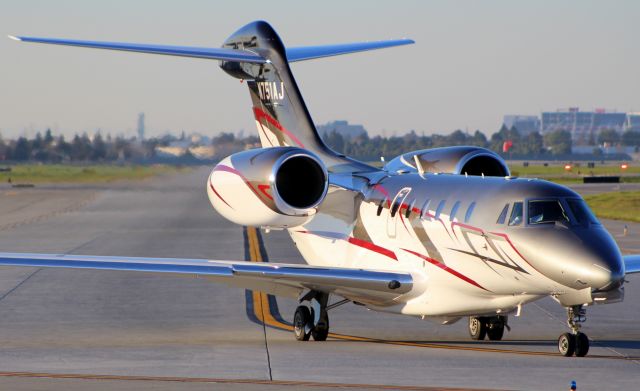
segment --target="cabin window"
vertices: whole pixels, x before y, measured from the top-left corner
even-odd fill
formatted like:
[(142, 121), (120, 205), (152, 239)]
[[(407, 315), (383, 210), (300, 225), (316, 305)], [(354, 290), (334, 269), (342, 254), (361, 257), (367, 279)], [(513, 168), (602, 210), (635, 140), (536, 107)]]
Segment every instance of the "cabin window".
[(428, 207), (430, 203), (430, 199), (427, 199), (422, 207), (421, 212), (421, 217), (424, 217), (425, 214), (428, 213)]
[(393, 201), (392, 204), (390, 213), (391, 217), (395, 217), (395, 216), (402, 204), (402, 203), (407, 196), (411, 190), (411, 188), (403, 188), (398, 192)]
[(464, 222), (466, 223), (469, 222), (471, 216), (475, 207), (476, 203), (474, 200), (469, 206), (465, 214)]
[(382, 199), (379, 204), (377, 210), (377, 216), (380, 216), (382, 211), (384, 208), (384, 204), (386, 200), (387, 199)]
[(396, 197), (391, 209), (391, 217), (395, 217), (395, 215), (397, 212), (400, 206), (402, 199), (402, 197)]
[(558, 222), (568, 223), (570, 221), (563, 208), (559, 200), (555, 199), (553, 200), (534, 200), (528, 202), (528, 220), (529, 224), (548, 224)]
[(449, 220), (452, 221), (453, 221), (458, 210), (460, 206), (460, 201), (457, 201), (453, 206), (450, 213)]
[(510, 226), (516, 226), (521, 224), (523, 219), (523, 203), (521, 202), (515, 202), (512, 209), (508, 224)]
[(416, 201), (414, 199), (411, 204), (407, 207), (405, 214), (405, 218), (407, 218), (408, 219), (412, 211)]
[(435, 218), (438, 219), (445, 205), (446, 201), (445, 200), (441, 200), (436, 210), (435, 214)]
[(506, 204), (502, 210), (498, 218), (497, 223), (498, 224), (504, 224), (505, 222), (509, 206), (509, 204)]

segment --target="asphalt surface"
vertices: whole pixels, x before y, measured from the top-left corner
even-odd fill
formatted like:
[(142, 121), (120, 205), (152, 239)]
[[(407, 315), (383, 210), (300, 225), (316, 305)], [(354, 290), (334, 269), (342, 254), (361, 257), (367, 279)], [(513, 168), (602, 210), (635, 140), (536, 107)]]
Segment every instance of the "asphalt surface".
[[(296, 342), (287, 328), (297, 303), (286, 299), (270, 300), (260, 294), (211, 283), (202, 279), (144, 273), (2, 267), (0, 273), (0, 389), (32, 390), (57, 389), (151, 389), (155, 390), (246, 389), (334, 389), (355, 385), (351, 389), (385, 389), (404, 386), (408, 389), (440, 388), (566, 390), (571, 380), (578, 381), (579, 390), (636, 389), (640, 364), (640, 277), (629, 277), (624, 303), (589, 308), (584, 330), (593, 341), (588, 358), (560, 358), (556, 348), (557, 336), (566, 331), (564, 310), (550, 298), (525, 306), (520, 317), (510, 317), (511, 330), (500, 343), (470, 342), (465, 321), (447, 327), (412, 318), (371, 312), (354, 305), (345, 305), (330, 311), (332, 337), (326, 342)], [(0, 251), (229, 259), (261, 261), (302, 262), (285, 232), (260, 233), (230, 224), (210, 209), (205, 192), (206, 168), (187, 175), (159, 178), (152, 181), (106, 187), (44, 187), (16, 190), (0, 188)], [(640, 224), (630, 224), (624, 237), (624, 222), (606, 222), (622, 247), (629, 252), (640, 252)]]

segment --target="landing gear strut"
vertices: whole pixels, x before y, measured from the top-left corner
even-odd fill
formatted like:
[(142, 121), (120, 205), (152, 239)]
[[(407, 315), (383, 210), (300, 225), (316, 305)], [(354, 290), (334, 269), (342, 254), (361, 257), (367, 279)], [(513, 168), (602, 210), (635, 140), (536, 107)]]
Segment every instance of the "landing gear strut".
[(558, 348), (560, 353), (564, 356), (569, 357), (575, 354), (576, 357), (582, 357), (586, 356), (589, 350), (589, 340), (585, 333), (580, 332), (581, 324), (586, 321), (586, 311), (582, 305), (567, 307), (567, 323), (572, 333), (563, 333), (558, 340)]
[(347, 299), (328, 305), (329, 295), (318, 291), (310, 291), (300, 298), (301, 305), (297, 307), (294, 316), (294, 335), (298, 341), (308, 341), (312, 336), (315, 341), (325, 341), (329, 334), (329, 323), (328, 310), (349, 302)]
[(509, 331), (508, 320), (507, 316), (487, 316), (485, 317), (469, 317), (469, 334), (473, 340), (484, 340), (487, 336), (489, 340), (498, 341), (502, 339), (506, 327)]

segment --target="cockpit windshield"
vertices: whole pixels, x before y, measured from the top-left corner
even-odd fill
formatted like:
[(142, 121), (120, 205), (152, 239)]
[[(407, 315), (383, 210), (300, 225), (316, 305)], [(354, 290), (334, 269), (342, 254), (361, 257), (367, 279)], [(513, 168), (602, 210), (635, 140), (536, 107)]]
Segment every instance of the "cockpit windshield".
[(569, 223), (569, 219), (559, 199), (553, 200), (532, 200), (528, 202), (528, 224), (546, 224), (558, 222), (565, 223)]
[(573, 215), (577, 221), (578, 224), (600, 224), (596, 217), (593, 214), (584, 200), (577, 198), (571, 198), (566, 200)]

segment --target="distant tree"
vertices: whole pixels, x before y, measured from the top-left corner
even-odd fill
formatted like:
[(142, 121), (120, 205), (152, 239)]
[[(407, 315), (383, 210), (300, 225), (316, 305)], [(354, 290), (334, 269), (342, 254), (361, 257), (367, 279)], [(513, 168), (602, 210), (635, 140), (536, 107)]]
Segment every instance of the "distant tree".
[(544, 137), (544, 143), (551, 151), (555, 155), (567, 154), (571, 153), (572, 142), (571, 137), (571, 133), (565, 130), (556, 130), (546, 134)]
[(341, 134), (334, 130), (327, 134), (325, 141), (330, 148), (336, 152), (341, 153), (345, 153), (345, 141)]
[(26, 161), (30, 159), (31, 153), (31, 145), (28, 140), (24, 137), (20, 137), (17, 141), (11, 157), (13, 160), (20, 161)]
[(471, 144), (476, 146), (485, 147), (487, 146), (488, 142), (486, 137), (484, 133), (479, 130), (476, 130), (471, 140)]
[(628, 130), (623, 133), (622, 138), (622, 143), (627, 146), (640, 146), (640, 132), (631, 130)]
[(3, 139), (1, 133), (0, 135), (0, 161), (3, 160), (5, 160), (7, 157), (7, 146)]
[(459, 130), (456, 130), (448, 136), (448, 140), (450, 145), (468, 145), (467, 136), (462, 130), (458, 129)]
[(91, 142), (87, 134), (85, 133), (81, 136), (75, 135), (71, 143), (71, 160), (78, 161), (86, 161), (90, 159), (91, 155)]
[(542, 135), (538, 132), (530, 132), (521, 142), (523, 145), (523, 154), (526, 155), (536, 156), (542, 154), (544, 151), (544, 144)]
[(612, 145), (617, 144), (620, 140), (620, 136), (616, 130), (614, 129), (602, 129), (598, 135), (598, 140), (599, 144), (602, 144), (607, 143)]
[(44, 143), (46, 146), (50, 146), (53, 143), (54, 139), (50, 128), (48, 128), (45, 133), (44, 139)]
[[(216, 145), (223, 144), (230, 144), (235, 142), (236, 141), (235, 136), (233, 133), (222, 132), (217, 136), (213, 138), (212, 143), (212, 144)], [(180, 140), (184, 140), (183, 136)]]
[(43, 138), (40, 132), (37, 132), (36, 136), (32, 142), (32, 149), (35, 150), (39, 150), (43, 148), (44, 147), (44, 143)]
[(498, 132), (492, 134), (490, 139), (489, 148), (496, 152), (501, 153), (504, 142), (510, 139), (510, 133), (508, 129), (504, 123)]
[(100, 133), (97, 133), (94, 138), (92, 145), (92, 149), (90, 158), (94, 161), (102, 161), (106, 159), (107, 155), (107, 146), (104, 141)]
[(71, 145), (67, 142), (66, 141), (63, 135), (60, 135), (56, 143), (55, 151), (58, 155), (65, 159), (70, 159), (71, 155)]

